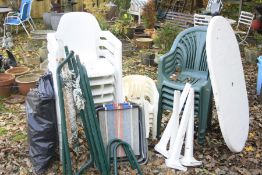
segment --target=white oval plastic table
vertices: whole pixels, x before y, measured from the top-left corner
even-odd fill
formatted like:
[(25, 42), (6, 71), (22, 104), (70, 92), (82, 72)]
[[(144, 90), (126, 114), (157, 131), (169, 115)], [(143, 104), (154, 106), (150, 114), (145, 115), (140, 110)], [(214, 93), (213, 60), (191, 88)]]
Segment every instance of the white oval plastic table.
[(220, 16), (216, 16), (210, 21), (207, 32), (206, 43), (207, 61), (216, 105), (220, 127), (224, 139), (229, 149), (233, 152), (240, 152), (244, 147), (248, 136), (249, 128), (249, 110), (247, 94), (240, 52), (238, 43), (233, 30), (227, 20)]

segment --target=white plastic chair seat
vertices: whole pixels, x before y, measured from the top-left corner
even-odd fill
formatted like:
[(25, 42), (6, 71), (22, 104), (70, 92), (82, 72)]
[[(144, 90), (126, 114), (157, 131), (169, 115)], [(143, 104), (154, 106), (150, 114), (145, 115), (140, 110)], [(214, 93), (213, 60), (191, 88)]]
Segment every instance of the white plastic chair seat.
[(84, 63), (85, 66), (87, 70), (88, 76), (89, 77), (98, 77), (105, 76), (114, 75), (115, 70), (114, 69), (114, 68), (110, 62), (108, 60), (104, 59), (97, 59), (97, 60), (89, 62), (88, 64)]
[(148, 139), (149, 135), (150, 128), (152, 128), (152, 138), (156, 138), (157, 117), (158, 104), (159, 96), (155, 83), (152, 79), (146, 76), (138, 75), (131, 75), (123, 77), (123, 95), (126, 97), (128, 101), (134, 102), (138, 104), (144, 108), (145, 117), (146, 131), (146, 136)]

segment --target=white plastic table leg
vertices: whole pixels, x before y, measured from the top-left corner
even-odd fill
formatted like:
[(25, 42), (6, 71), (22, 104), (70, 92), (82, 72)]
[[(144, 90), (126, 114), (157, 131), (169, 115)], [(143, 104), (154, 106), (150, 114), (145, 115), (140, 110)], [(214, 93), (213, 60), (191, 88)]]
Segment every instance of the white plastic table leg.
[[(166, 127), (159, 142), (155, 147), (155, 150), (161, 154), (166, 157), (168, 157), (167, 145), (172, 134), (174, 134), (174, 130), (172, 133), (172, 129), (177, 130), (174, 128), (178, 125), (178, 121), (174, 120), (179, 117), (172, 114), (170, 119)], [(187, 97), (191, 87), (191, 85), (187, 83), (184, 88), (182, 93), (181, 96), (177, 96), (176, 98), (176, 90), (174, 93), (174, 101), (175, 103), (175, 99), (179, 99), (179, 109), (177, 113), (177, 115), (179, 114), (182, 109), (184, 103)], [(174, 102), (173, 107), (173, 114), (175, 109), (175, 107), (174, 109), (175, 104)], [(174, 123), (177, 122), (177, 125)], [(180, 92), (178, 92), (179, 94), (180, 95)], [(178, 104), (177, 101), (176, 103)]]
[(185, 146), (184, 156), (181, 160), (182, 165), (187, 166), (198, 166), (202, 164), (202, 162), (201, 161), (197, 161), (193, 156), (193, 146), (194, 136), (193, 138), (194, 132), (194, 105), (191, 110), (191, 112), (187, 129), (186, 133), (186, 137)]
[(181, 120), (178, 130), (177, 136), (174, 143), (174, 150), (170, 155), (169, 157), (165, 162), (168, 167), (174, 168), (180, 170), (185, 171), (188, 169), (182, 165), (179, 160), (182, 147), (185, 135), (187, 128), (188, 122), (190, 117), (190, 113), (194, 104), (193, 104), (194, 102), (192, 97), (194, 97), (194, 92), (192, 88), (191, 88), (185, 107)]
[[(175, 91), (174, 94), (173, 111), (172, 115), (167, 125), (166, 129), (165, 129), (161, 138), (159, 142), (155, 147), (155, 150), (161, 154), (166, 157), (168, 157), (168, 153), (167, 148), (168, 143), (174, 128), (176, 126), (175, 122), (176, 118), (178, 118), (179, 111), (178, 110), (180, 97), (180, 93), (179, 91)], [(174, 132), (173, 134), (175, 134)]]

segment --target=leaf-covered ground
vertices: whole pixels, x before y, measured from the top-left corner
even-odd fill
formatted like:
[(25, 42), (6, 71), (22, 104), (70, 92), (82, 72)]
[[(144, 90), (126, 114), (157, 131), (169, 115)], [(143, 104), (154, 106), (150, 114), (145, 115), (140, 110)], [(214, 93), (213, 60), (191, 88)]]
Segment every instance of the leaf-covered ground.
[[(258, 99), (256, 93), (256, 88), (257, 66), (248, 64), (243, 60), (244, 69), (250, 108), (250, 129), (249, 136), (244, 149), (241, 153), (232, 153), (227, 147), (223, 139), (219, 126), (215, 109), (213, 111), (213, 118), (211, 127), (206, 136), (206, 143), (203, 145), (194, 144), (195, 148), (194, 152), (196, 159), (200, 160), (204, 163), (201, 167), (189, 168), (187, 172), (176, 171), (166, 167), (162, 156), (156, 153), (153, 149), (157, 141), (149, 139), (149, 158), (148, 163), (142, 166), (142, 171), (146, 174), (150, 175), (157, 174), (161, 175), (182, 174), (226, 174), (235, 175), (239, 174), (248, 175), (255, 175), (262, 174), (262, 106), (258, 103)], [(12, 105), (5, 103), (4, 99), (0, 99), (0, 174), (22, 174), (33, 174), (32, 166), (28, 154), (27, 129), (27, 124), (25, 108), (24, 104), (18, 104)], [(134, 49), (130, 43), (125, 41), (123, 45), (123, 75), (136, 74), (146, 75), (156, 80), (157, 68), (146, 66), (141, 64), (140, 56), (138, 51)], [(24, 65), (24, 59), (34, 59), (38, 58), (37, 50), (33, 51), (29, 51), (28, 47), (40, 47), (40, 45), (34, 46), (34, 41), (30, 40), (22, 30), (17, 34), (13, 34), (13, 37), (15, 46), (12, 50), (18, 60)], [(58, 161), (54, 161), (46, 174), (61, 174), (61, 166)], [(120, 174), (133, 174), (128, 165), (124, 164), (119, 167)], [(163, 129), (167, 122), (169, 113), (162, 120)], [(97, 174), (97, 172), (93, 169), (85, 174)], [(28, 65), (33, 69), (38, 65)], [(0, 50), (4, 54), (4, 50)]]

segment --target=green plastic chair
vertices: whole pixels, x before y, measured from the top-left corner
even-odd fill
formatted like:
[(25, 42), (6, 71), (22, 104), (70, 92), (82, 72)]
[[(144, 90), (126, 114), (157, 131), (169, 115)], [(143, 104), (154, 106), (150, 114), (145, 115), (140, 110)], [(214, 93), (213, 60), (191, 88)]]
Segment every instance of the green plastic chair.
[[(204, 144), (205, 135), (207, 124), (211, 119), (212, 90), (209, 75), (206, 59), (206, 26), (198, 26), (189, 28), (181, 32), (176, 38), (174, 42), (170, 51), (161, 57), (158, 67), (158, 84), (157, 84), (160, 96), (159, 103), (158, 111), (157, 130), (157, 135), (159, 139), (160, 133), (161, 121), (162, 117), (163, 109), (166, 109), (172, 111), (173, 105), (173, 98), (174, 90), (178, 90), (182, 91), (186, 83), (190, 83), (194, 89), (195, 93), (195, 111), (199, 118), (198, 137), (198, 141), (200, 144)], [(177, 78), (170, 78), (175, 75), (172, 75), (175, 74)]]

